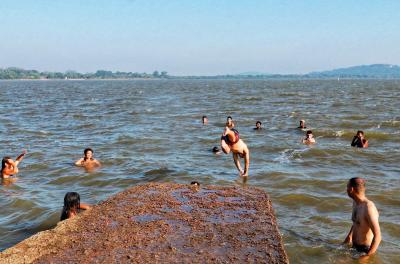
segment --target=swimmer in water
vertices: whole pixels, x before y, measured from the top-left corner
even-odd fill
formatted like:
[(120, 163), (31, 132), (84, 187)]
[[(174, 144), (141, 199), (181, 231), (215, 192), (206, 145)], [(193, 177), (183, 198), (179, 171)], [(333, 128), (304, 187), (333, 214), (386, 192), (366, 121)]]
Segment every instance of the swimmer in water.
[(378, 218), (379, 218), (379, 214), (375, 205), (372, 201), (368, 200), (365, 194), (365, 180), (357, 177), (349, 179), (347, 186), (347, 194), (353, 201), (352, 222), (353, 222), (352, 226), (348, 234), (343, 243), (351, 246), (359, 252), (365, 253), (366, 255), (361, 256), (360, 259), (367, 258), (375, 253), (377, 250), (381, 241), (381, 233)]
[(316, 142), (311, 130), (309, 130), (306, 132), (306, 136), (302, 141), (303, 144), (312, 144), (316, 143)]
[(359, 130), (352, 140), (351, 145), (353, 147), (363, 148), (367, 148), (368, 146), (368, 140), (364, 138), (364, 132), (360, 130)]
[(220, 155), (221, 154), (221, 150), (216, 146), (214, 148), (213, 146), (212, 152), (217, 155)]
[[(249, 154), (249, 150), (246, 144), (239, 137), (239, 132), (234, 129), (230, 129), (226, 126), (221, 138), (221, 145), (222, 151), (226, 154), (232, 152), (234, 163), (237, 168), (241, 177), (247, 177), (248, 175), (250, 159)], [(242, 169), (239, 158), (240, 157), (244, 159), (244, 169)]]
[(191, 187), (192, 191), (198, 192), (200, 189), (200, 183), (197, 181), (192, 181), (191, 183)]
[(75, 162), (76, 167), (77, 166), (88, 167), (100, 167), (101, 165), (101, 163), (97, 160), (93, 158), (93, 150), (90, 148), (86, 148), (84, 151), (84, 157)]
[(299, 126), (298, 129), (306, 129), (307, 128), (305, 124), (305, 120), (301, 119), (303, 120), (300, 120)]
[(231, 116), (228, 116), (227, 119), (226, 125), (229, 129), (233, 129), (235, 125), (234, 124), (233, 120)]
[(67, 192), (64, 198), (64, 204), (61, 215), (60, 220), (61, 221), (74, 217), (79, 213), (81, 209), (85, 210), (89, 210), (91, 208), (88, 204), (80, 203), (80, 196), (78, 193), (74, 192)]
[(26, 154), (27, 152), (25, 149), (16, 159), (14, 162), (11, 157), (3, 157), (2, 161), (1, 176), (2, 179), (8, 178), (18, 173), (19, 172), (18, 165), (22, 160)]
[(262, 125), (261, 121), (257, 121), (256, 124), (256, 128), (255, 126), (254, 130), (261, 130), (262, 129)]
[(208, 120), (207, 116), (203, 116), (202, 119), (202, 121), (203, 125), (207, 125), (208, 124)]

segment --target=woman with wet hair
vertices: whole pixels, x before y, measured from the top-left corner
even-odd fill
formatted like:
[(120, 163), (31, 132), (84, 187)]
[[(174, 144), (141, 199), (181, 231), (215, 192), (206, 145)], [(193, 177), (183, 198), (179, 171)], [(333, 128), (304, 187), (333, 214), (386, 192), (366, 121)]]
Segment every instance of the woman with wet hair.
[(81, 209), (86, 210), (90, 209), (90, 206), (86, 204), (82, 203), (80, 203), (80, 196), (78, 193), (74, 192), (67, 192), (64, 198), (64, 204), (61, 215), (60, 220), (61, 221), (71, 218), (75, 216), (79, 213)]
[(84, 151), (84, 157), (75, 162), (76, 167), (77, 166), (90, 167), (100, 167), (101, 165), (101, 163), (97, 160), (93, 158), (93, 153), (94, 153), (93, 149), (89, 148), (86, 148)]

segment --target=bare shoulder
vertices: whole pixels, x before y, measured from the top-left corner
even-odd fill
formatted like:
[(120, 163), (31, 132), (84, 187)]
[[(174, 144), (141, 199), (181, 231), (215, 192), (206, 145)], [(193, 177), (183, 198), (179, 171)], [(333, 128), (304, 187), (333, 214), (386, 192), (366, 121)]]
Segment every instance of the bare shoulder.
[(366, 206), (369, 214), (378, 214), (378, 211), (374, 203), (375, 202), (373, 202), (369, 200), (368, 199)]

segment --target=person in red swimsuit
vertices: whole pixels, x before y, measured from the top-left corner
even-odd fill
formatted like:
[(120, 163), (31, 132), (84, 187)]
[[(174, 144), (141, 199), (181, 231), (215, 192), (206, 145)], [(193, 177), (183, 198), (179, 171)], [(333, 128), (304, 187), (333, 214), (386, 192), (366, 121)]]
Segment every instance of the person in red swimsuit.
[[(248, 175), (250, 159), (249, 154), (249, 150), (246, 144), (240, 139), (239, 132), (235, 129), (231, 129), (226, 126), (221, 138), (221, 145), (222, 151), (226, 154), (232, 152), (234, 163), (239, 172), (240, 176), (247, 177)], [(240, 157), (244, 159), (244, 169), (242, 169), (239, 158)]]

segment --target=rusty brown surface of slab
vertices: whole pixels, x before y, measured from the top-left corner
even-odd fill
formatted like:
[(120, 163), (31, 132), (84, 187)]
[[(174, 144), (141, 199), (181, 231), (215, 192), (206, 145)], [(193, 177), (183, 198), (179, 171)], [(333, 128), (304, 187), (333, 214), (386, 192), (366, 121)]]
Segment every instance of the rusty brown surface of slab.
[(189, 185), (166, 183), (150, 183), (144, 185), (133, 187), (113, 196), (74, 218), (59, 223), (56, 228), (39, 233), (0, 253), (0, 263), (151, 263), (288, 263), (288, 259), (283, 247), (270, 199), (264, 191), (249, 187), (233, 187), (207, 186), (196, 189)]

